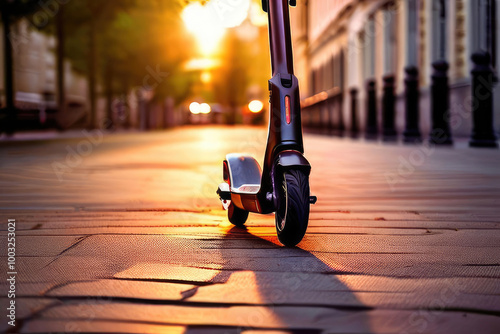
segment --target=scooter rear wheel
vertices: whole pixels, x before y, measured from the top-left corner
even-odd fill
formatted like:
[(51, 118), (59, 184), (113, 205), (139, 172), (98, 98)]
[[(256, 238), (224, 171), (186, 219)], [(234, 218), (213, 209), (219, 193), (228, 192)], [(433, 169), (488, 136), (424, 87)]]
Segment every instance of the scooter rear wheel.
[(276, 194), (277, 204), (276, 202), (277, 210), (275, 216), (276, 227), (278, 238), (283, 245), (290, 247), (296, 246), (303, 238), (307, 230), (310, 210), (310, 197), (309, 178), (303, 171), (297, 170), (290, 170), (283, 173), (280, 180), (276, 181), (277, 189)]
[(246, 222), (249, 215), (249, 212), (244, 210), (237, 207), (232, 203), (231, 203), (228, 208), (228, 218), (231, 223), (236, 226), (242, 227), (245, 223)]

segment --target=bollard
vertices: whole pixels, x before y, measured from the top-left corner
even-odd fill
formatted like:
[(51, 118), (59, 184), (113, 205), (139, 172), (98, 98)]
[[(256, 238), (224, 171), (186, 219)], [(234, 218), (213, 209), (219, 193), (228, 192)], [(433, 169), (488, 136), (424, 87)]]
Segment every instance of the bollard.
[(406, 75), (405, 80), (405, 88), (406, 126), (404, 134), (404, 143), (417, 143), (421, 142), (421, 136), (419, 128), (419, 101), (420, 97), (419, 86), (419, 72), (417, 67), (411, 66), (405, 68)]
[(357, 116), (358, 100), (358, 91), (355, 87), (350, 90), (351, 104), (351, 128), (350, 126), (351, 137), (356, 138), (359, 132)]
[(345, 130), (345, 126), (343, 110), (343, 98), (344, 100), (343, 92), (341, 92), (339, 96), (338, 96), (336, 100), (338, 108), (339, 115), (338, 122), (338, 129), (337, 134), (339, 137), (343, 137)]
[(493, 86), (496, 79), (491, 64), (491, 57), (488, 52), (480, 51), (472, 55), (473, 66), (472, 71), (472, 95), (474, 100), (473, 119), (473, 130), (471, 139), (469, 145), (473, 147), (498, 148), (497, 138), (495, 134), (493, 122)]
[(367, 80), (366, 90), (367, 88), (367, 114), (366, 137), (368, 139), (377, 139), (378, 133), (377, 109), (376, 92), (376, 83), (374, 79)]
[(431, 89), (431, 104), (432, 126), (430, 137), (430, 143), (438, 145), (452, 145), (453, 142), (449, 124), (449, 107), (450, 103), (448, 78), (447, 74), (449, 67), (448, 63), (442, 59), (433, 63), (433, 69)]
[(382, 104), (383, 108), (383, 141), (395, 141), (397, 138), (397, 133), (395, 129), (395, 96), (394, 92), (395, 86), (395, 79), (393, 75), (386, 75), (383, 79), (384, 83), (383, 92)]

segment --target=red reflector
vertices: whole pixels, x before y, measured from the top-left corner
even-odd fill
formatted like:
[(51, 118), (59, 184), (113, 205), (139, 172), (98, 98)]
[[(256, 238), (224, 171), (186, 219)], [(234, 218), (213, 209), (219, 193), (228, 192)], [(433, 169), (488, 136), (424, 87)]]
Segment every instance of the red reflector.
[(224, 161), (223, 164), (223, 177), (224, 181), (230, 185), (230, 178), (228, 165), (227, 161)]
[(286, 118), (287, 125), (291, 123), (291, 111), (290, 96), (286, 96), (285, 99)]

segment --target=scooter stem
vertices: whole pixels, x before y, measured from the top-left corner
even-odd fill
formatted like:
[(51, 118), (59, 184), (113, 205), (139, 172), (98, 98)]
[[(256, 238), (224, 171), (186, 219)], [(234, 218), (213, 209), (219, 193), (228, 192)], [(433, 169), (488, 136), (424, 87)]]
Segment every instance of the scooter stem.
[(284, 174), (293, 172), (300, 174), (302, 179), (308, 177), (312, 167), (304, 156), (304, 150), (302, 132), (300, 99), (298, 78), (294, 75), (293, 64), (293, 56), (290, 21), (289, 3), (296, 4), (291, 0), (262, 0), (263, 9), (268, 12), (270, 46), (273, 77), (269, 81), (270, 103), (268, 137), (262, 172), (258, 163), (254, 158), (240, 154), (227, 155), (224, 165), (224, 183), (219, 186), (218, 193), (222, 201), (231, 201), (232, 209), (228, 206), (228, 215), (231, 222), (237, 224), (245, 221), (248, 216), (248, 212), (255, 212), (265, 214), (275, 212), (282, 203), (283, 197), (281, 193)]
[(293, 57), (291, 37), (289, 7), (288, 0), (269, 0), (269, 11), (268, 15), (269, 19), (269, 32), (271, 48), (271, 59), (273, 76), (278, 73), (287, 74), (294, 74), (293, 65)]

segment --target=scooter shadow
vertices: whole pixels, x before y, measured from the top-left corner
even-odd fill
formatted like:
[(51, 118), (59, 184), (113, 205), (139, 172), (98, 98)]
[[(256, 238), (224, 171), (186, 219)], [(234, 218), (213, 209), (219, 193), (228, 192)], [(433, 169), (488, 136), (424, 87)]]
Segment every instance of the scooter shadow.
[[(271, 234), (271, 229), (259, 227), (251, 228), (230, 227), (226, 232), (220, 244), (220, 251), (225, 264), (216, 278), (228, 285), (228, 294), (236, 290), (243, 298), (240, 305), (231, 297), (218, 296), (220, 301), (226, 303), (234, 303), (238, 306), (255, 306), (256, 311), (250, 311), (238, 318), (240, 328), (226, 328), (219, 330), (221, 334), (242, 333), (248, 330), (271, 329), (266, 323), (280, 324), (279, 329), (289, 333), (325, 333), (350, 332), (349, 321), (355, 321), (356, 332), (371, 332), (365, 311), (370, 310), (359, 302), (354, 294), (337, 276), (339, 272), (333, 269), (314, 255), (309, 251), (298, 247), (287, 248), (280, 245), (275, 234)], [(305, 247), (314, 247), (313, 243), (307, 241), (306, 236)], [(252, 229), (263, 236), (250, 233)], [(199, 333), (189, 329), (186, 333)], [(334, 324), (338, 323), (340, 328)]]

